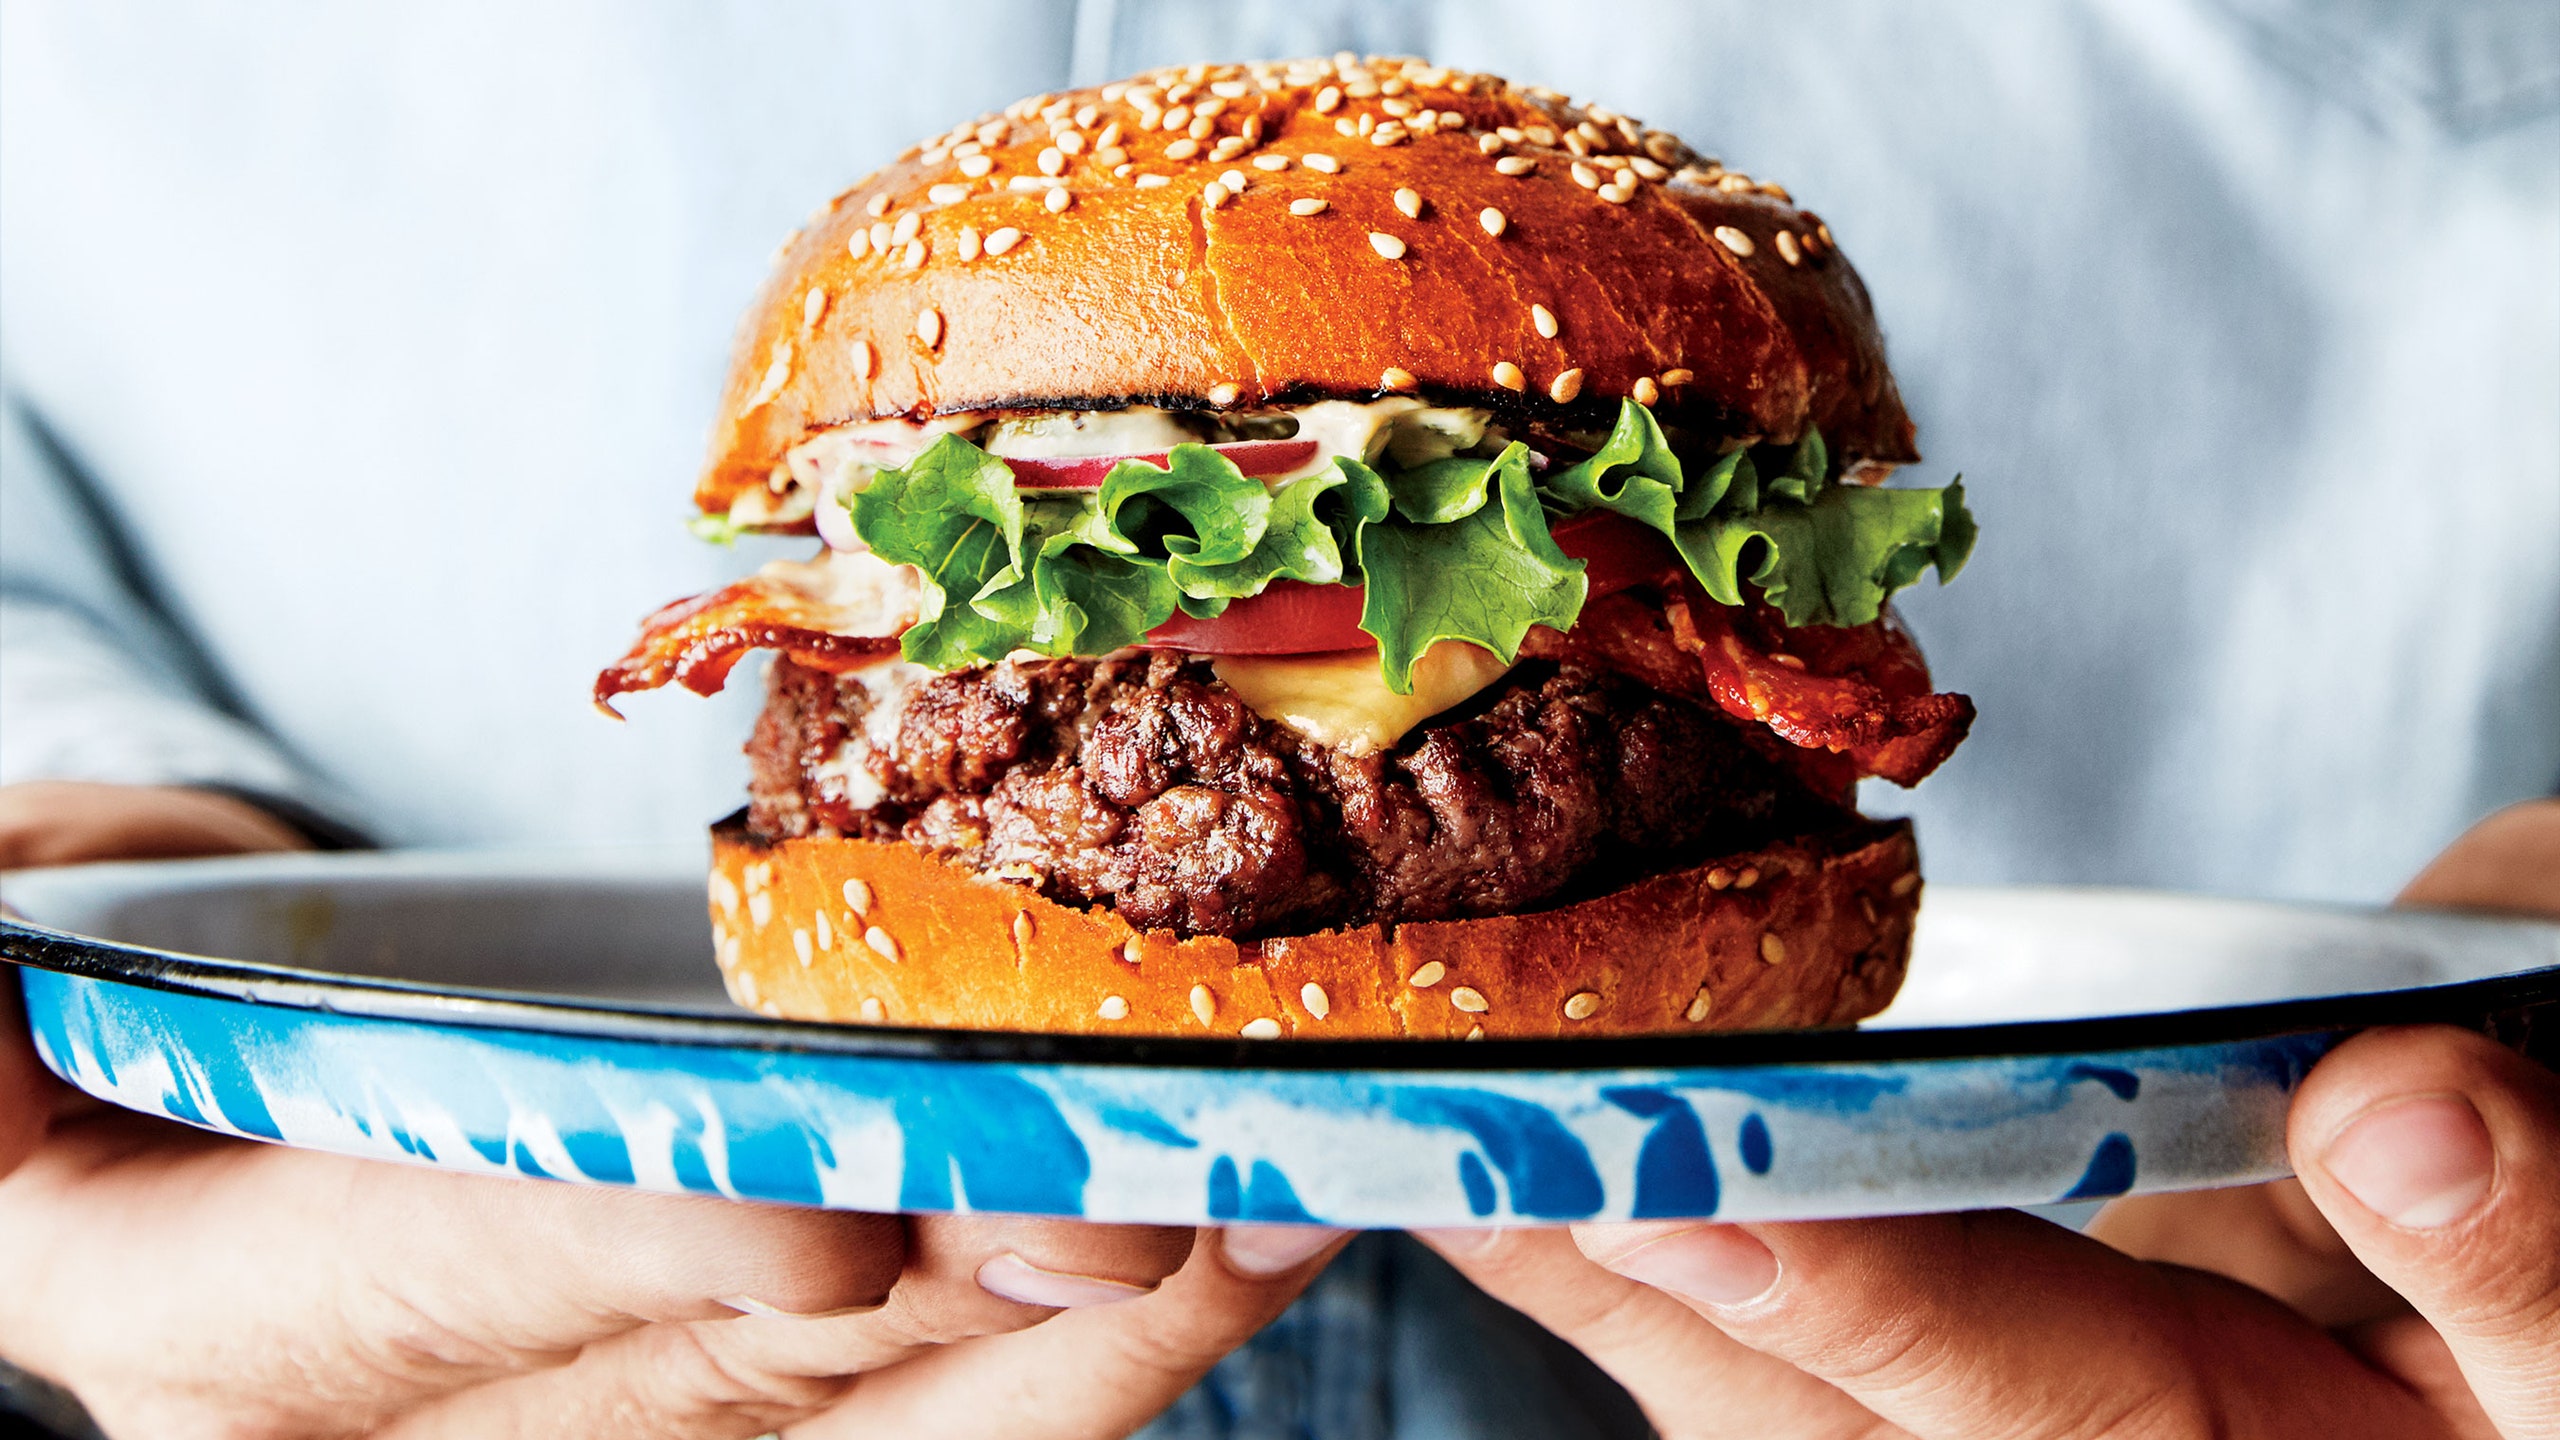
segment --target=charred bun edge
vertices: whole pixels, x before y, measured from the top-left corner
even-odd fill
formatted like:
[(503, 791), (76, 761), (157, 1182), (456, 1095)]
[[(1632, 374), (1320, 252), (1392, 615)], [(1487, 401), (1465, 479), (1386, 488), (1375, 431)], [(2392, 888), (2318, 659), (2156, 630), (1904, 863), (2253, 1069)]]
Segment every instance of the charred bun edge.
[(1108, 910), (1066, 905), (896, 843), (837, 838), (754, 839), (737, 815), (714, 827), (710, 903), (719, 966), (734, 1000), (769, 1017), (842, 1023), (1138, 1036), (1454, 1039), (1664, 1034), (1853, 1024), (1889, 1004), (1905, 973), (1921, 885), (1909, 822), (1863, 822), (1705, 861), (1553, 909), (1470, 920), (1408, 923), (1243, 942), (1137, 930)]

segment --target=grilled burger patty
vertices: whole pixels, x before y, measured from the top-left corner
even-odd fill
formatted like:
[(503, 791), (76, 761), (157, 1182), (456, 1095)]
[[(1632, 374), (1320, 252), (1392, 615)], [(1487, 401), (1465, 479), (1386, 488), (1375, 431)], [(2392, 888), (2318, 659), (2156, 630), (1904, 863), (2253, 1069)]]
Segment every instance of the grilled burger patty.
[(1243, 938), (1351, 925), (1513, 913), (1627, 883), (1701, 853), (1745, 848), (1847, 817), (1745, 741), (1738, 722), (1615, 673), (1554, 661), (1528, 661), (1461, 708), (1425, 724), (1388, 752), (1359, 756), (1317, 744), (1254, 712), (1198, 658), (1157, 651), (1086, 659), (1012, 661), (884, 685), (880, 667), (840, 676), (777, 656), (752, 742), (749, 829), (769, 841), (817, 834), (900, 840), (987, 874), (1032, 884), (1051, 899), (1110, 906), (1134, 926)]

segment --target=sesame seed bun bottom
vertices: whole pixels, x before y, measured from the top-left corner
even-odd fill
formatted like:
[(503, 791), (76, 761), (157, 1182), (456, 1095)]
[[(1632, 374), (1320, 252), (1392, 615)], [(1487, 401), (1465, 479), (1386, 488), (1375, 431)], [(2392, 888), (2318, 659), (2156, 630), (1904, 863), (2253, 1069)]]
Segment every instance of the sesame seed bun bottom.
[(1463, 921), (1406, 923), (1247, 942), (1136, 930), (1110, 911), (1064, 905), (897, 843), (833, 838), (758, 841), (735, 818), (715, 828), (710, 907), (719, 964), (733, 999), (769, 1017), (834, 1022), (1063, 1033), (1359, 1038), (1558, 1037), (1845, 1025), (1879, 1012), (1904, 976), (1921, 886), (1908, 822), (1866, 822), (1707, 861), (1555, 909)]

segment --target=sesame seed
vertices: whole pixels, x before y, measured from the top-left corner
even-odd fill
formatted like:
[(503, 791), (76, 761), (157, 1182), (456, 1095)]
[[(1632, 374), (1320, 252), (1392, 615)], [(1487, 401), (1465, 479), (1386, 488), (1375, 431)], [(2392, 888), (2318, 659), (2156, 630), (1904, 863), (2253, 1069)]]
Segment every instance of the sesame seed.
[(1711, 1007), (1711, 994), (1702, 986), (1692, 999), (1685, 1012), (1685, 1018), (1691, 1023), (1701, 1023), (1708, 1017)]
[(1749, 235), (1737, 228), (1729, 225), (1720, 225), (1712, 232), (1716, 241), (1738, 257), (1748, 257), (1754, 253), (1755, 245)]
[(1719, 177), (1716, 182), (1716, 189), (1723, 193), (1736, 193), (1753, 189), (1753, 183), (1749, 176), (1737, 173), (1728, 173)]
[(1194, 1014), (1205, 1027), (1213, 1023), (1216, 1009), (1216, 998), (1205, 985), (1194, 983), (1189, 992), (1189, 1005)]
[(1759, 953), (1765, 963), (1774, 966), (1783, 964), (1786, 959), (1786, 947), (1781, 937), (1774, 931), (1768, 931), (1763, 933), (1759, 943)]
[(1240, 170), (1231, 169), (1221, 174), (1220, 181), (1232, 195), (1241, 195), (1248, 187), (1248, 177)]
[(886, 191), (872, 196), (865, 206), (866, 213), (875, 219), (884, 216), (892, 205), (892, 198)]
[(1337, 135), (1346, 138), (1357, 138), (1363, 133), (1359, 126), (1352, 120), (1348, 118), (1342, 118), (1335, 121), (1335, 128)]
[(1022, 231), (1013, 227), (1002, 227), (989, 234), (984, 243), (984, 252), (991, 257), (1000, 257), (1020, 243), (1023, 238)]
[(1286, 170), (1291, 163), (1288, 156), (1277, 154), (1263, 154), (1255, 157), (1251, 163), (1257, 168), (1269, 172), (1278, 172)]
[(1406, 982), (1415, 989), (1428, 989), (1436, 985), (1446, 976), (1446, 965), (1442, 962), (1434, 960), (1426, 962), (1415, 970)]
[(1584, 372), (1579, 368), (1570, 368), (1555, 376), (1549, 388), (1550, 399), (1559, 404), (1569, 403), (1577, 397), (1583, 384)]
[(1520, 144), (1527, 138), (1519, 128), (1506, 126), (1497, 126), (1492, 133), (1501, 141), (1508, 144)]
[(1831, 247), (1836, 244), (1827, 222), (1817, 223), (1816, 232), (1824, 246)]
[(889, 245), (880, 247), (884, 249), (907, 244), (915, 238), (920, 231), (921, 217), (917, 212), (907, 212), (897, 221), (890, 231)]
[(864, 228), (855, 228), (848, 237), (847, 244), (848, 253), (857, 260), (863, 258), (870, 250), (870, 239), (868, 230)]
[(1082, 152), (1086, 146), (1086, 139), (1078, 130), (1067, 129), (1059, 132), (1053, 137), (1056, 148), (1069, 157)]
[(1563, 138), (1564, 147), (1577, 158), (1587, 158), (1591, 152), (1591, 143), (1581, 133), (1567, 133)]
[(1801, 258), (1801, 252), (1796, 237), (1790, 232), (1779, 230), (1773, 237), (1773, 244), (1783, 262), (1790, 266), (1799, 265)]
[[(857, 339), (851, 343), (850, 354), (855, 372), (858, 377), (867, 380), (875, 376), (877, 367), (877, 353), (867, 340)], [(847, 885), (848, 903), (852, 903), (851, 896), (859, 881), (848, 881)], [(863, 909), (863, 905), (854, 905), (855, 910)]]
[(1417, 192), (1409, 188), (1400, 188), (1394, 193), (1393, 200), (1396, 208), (1408, 218), (1420, 219), (1424, 208), (1424, 202)]
[(943, 318), (937, 309), (927, 307), (919, 312), (915, 322), (915, 333), (928, 349), (938, 348), (942, 338), (944, 325)]
[(1621, 180), (1620, 182), (1600, 187), (1596, 193), (1600, 198), (1609, 203), (1622, 205), (1627, 203), (1634, 197), (1636, 186), (1632, 180)]
[(1525, 375), (1519, 366), (1507, 360), (1495, 364), (1492, 368), (1492, 379), (1501, 387), (1514, 391), (1522, 391), (1525, 387)]
[(1099, 117), (1100, 112), (1094, 104), (1088, 103), (1079, 107), (1074, 114), (1075, 123), (1080, 128), (1090, 129)]
[(898, 942), (884, 930), (875, 925), (867, 928), (864, 935), (865, 942), (868, 947), (891, 962), (899, 962), (902, 958)]
[(1100, 151), (1118, 146), (1124, 135), (1123, 126), (1115, 120), (1100, 131), (1094, 138), (1094, 144), (1097, 150), (1097, 159), (1100, 159)]
[(1408, 133), (1402, 126), (1392, 125), (1379, 127), (1369, 138), (1374, 147), (1384, 148), (1403, 143), (1408, 137)]
[(1587, 189), (1596, 189), (1601, 183), (1596, 170), (1588, 164), (1577, 161), (1570, 168), (1571, 177), (1577, 185)]
[(1164, 153), (1166, 158), (1173, 161), (1188, 161), (1199, 154), (1200, 147), (1197, 141), (1186, 137), (1175, 141), (1168, 145)]
[(1061, 182), (1045, 177), (1026, 175), (1009, 176), (1005, 185), (1008, 190), (1019, 193), (1043, 192)]
[(1213, 95), (1226, 99), (1236, 99), (1244, 97), (1249, 91), (1249, 87), (1245, 81), (1227, 80), (1213, 83), (1209, 87)]
[(934, 205), (945, 206), (956, 204), (968, 197), (970, 192), (967, 186), (951, 183), (933, 185), (928, 191), (928, 198)]
[(1342, 168), (1340, 162), (1332, 155), (1321, 153), (1310, 153), (1302, 158), (1301, 163), (1310, 169), (1327, 174), (1338, 174)]
[(999, 143), (1004, 137), (1008, 128), (1002, 120), (991, 120), (977, 127), (974, 133), (977, 140), (983, 145), (993, 145)]
[(829, 299), (827, 291), (822, 287), (812, 287), (805, 295), (803, 309), (803, 328), (816, 325), (825, 312)]
[(1036, 925), (1031, 915), (1026, 911), (1015, 913), (1011, 928), (1012, 934), (1017, 950), (1027, 949), (1036, 932)]
[(1250, 147), (1252, 142), (1241, 136), (1227, 136), (1218, 140), (1211, 150), (1209, 156), (1212, 162), (1221, 163), (1232, 159)]
[(1755, 867), (1745, 865), (1736, 878), (1736, 889), (1751, 889), (1761, 878), (1761, 872)]
[(1533, 304), (1531, 311), (1533, 326), (1542, 337), (1552, 339), (1559, 333), (1559, 325), (1557, 318), (1549, 308), (1542, 304)]
[(1401, 259), (1405, 256), (1407, 249), (1406, 243), (1400, 238), (1390, 234), (1372, 231), (1367, 236), (1372, 247), (1381, 257), (1391, 260)]
[(1049, 190), (1043, 202), (1044, 206), (1050, 213), (1062, 213), (1074, 203), (1074, 197), (1069, 190), (1062, 186)]
[(1478, 991), (1470, 987), (1460, 986), (1450, 991), (1450, 1001), (1455, 1008), (1464, 1013), (1485, 1013), (1489, 1008), (1488, 1002)]
[(1473, 1025), (1463, 1039), (1469, 1041), (1477, 1041), (1485, 1038), (1485, 1030), (1481, 1024)]
[(813, 922), (817, 948), (822, 951), (832, 950), (833, 940), (833, 928), (824, 909), (813, 911)]
[(1169, 177), (1161, 174), (1148, 173), (1139, 175), (1134, 180), (1135, 188), (1144, 189), (1161, 188), (1169, 184)]
[(812, 937), (809, 931), (795, 927), (792, 932), (792, 942), (799, 964), (805, 969), (813, 964), (814, 954)]
[(1493, 208), (1486, 208), (1480, 213), (1479, 220), (1482, 227), (1489, 235), (1497, 238), (1504, 234), (1507, 227), (1507, 218), (1501, 210)]
[(1418, 383), (1416, 377), (1399, 367), (1390, 366), (1383, 370), (1380, 381), (1380, 389), (1391, 392), (1412, 390)]
[(1136, 966), (1142, 963), (1144, 951), (1141, 937), (1133, 934), (1120, 949), (1120, 958), (1129, 965)]
[(1640, 405), (1651, 406), (1659, 400), (1659, 388), (1650, 377), (1639, 377), (1630, 388), (1632, 396)]
[(911, 270), (920, 268), (926, 258), (927, 248), (923, 240), (917, 239), (908, 242), (900, 262), (903, 268)]
[(1117, 1021), (1125, 1019), (1129, 1012), (1128, 1002), (1124, 997), (1117, 995), (1109, 995), (1102, 1000), (1096, 1011), (1099, 1018), (1110, 1021)]
[(1543, 126), (1524, 127), (1523, 133), (1529, 142), (1542, 146), (1554, 146), (1558, 139), (1557, 132), (1551, 128)]
[(1281, 1038), (1282, 1030), (1278, 1021), (1268, 1017), (1261, 1017), (1248, 1022), (1241, 1029), (1239, 1033), (1244, 1038), (1264, 1040)]
[(1186, 131), (1189, 139), (1195, 142), (1209, 138), (1215, 131), (1215, 121), (1205, 114), (1197, 114)]
[(1629, 168), (1642, 178), (1651, 182), (1659, 183), (1669, 178), (1671, 172), (1661, 164), (1651, 159), (1643, 157), (1634, 157), (1628, 161)]
[(1300, 993), (1301, 1004), (1317, 1021), (1328, 1018), (1330, 1011), (1329, 997), (1321, 985), (1310, 980), (1302, 986)]
[(1066, 158), (1060, 150), (1053, 146), (1042, 149), (1038, 154), (1036, 160), (1037, 167), (1043, 175), (1054, 176), (1062, 174), (1066, 164)]
[(1674, 387), (1689, 384), (1694, 378), (1693, 372), (1685, 368), (1674, 368), (1663, 372), (1659, 379), (1663, 387)]
[(1477, 147), (1481, 154), (1490, 156), (1500, 152), (1504, 143), (1500, 136), (1491, 132), (1484, 132), (1478, 136)]
[(1291, 214), (1304, 217), (1320, 214), (1328, 208), (1328, 202), (1320, 197), (1303, 197), (1290, 202), (1288, 208)]
[(1510, 177), (1519, 177), (1533, 173), (1536, 169), (1536, 160), (1525, 156), (1507, 155), (1494, 160), (1494, 168), (1499, 174)]
[(1708, 886), (1711, 890), (1721, 891), (1733, 884), (1733, 871), (1723, 867), (1710, 868), (1705, 878)]
[(962, 227), (956, 238), (955, 244), (960, 258), (964, 261), (977, 259), (982, 250), (981, 236), (974, 226)]
[(993, 159), (983, 154), (968, 156), (960, 161), (959, 168), (963, 175), (973, 179), (984, 178), (990, 174), (993, 168)]
[(1211, 387), (1207, 394), (1213, 403), (1222, 406), (1232, 405), (1240, 398), (1242, 391), (1240, 385), (1234, 382), (1222, 382)]
[(1191, 122), (1192, 115), (1188, 105), (1175, 104), (1162, 115), (1159, 128), (1167, 132), (1175, 132), (1184, 131)]
[(1891, 895), (1901, 897), (1909, 894), (1920, 885), (1920, 877), (1917, 871), (1909, 871), (1897, 877), (1888, 887)]
[(894, 247), (893, 236), (893, 228), (887, 221), (874, 221), (868, 230), (871, 248), (885, 257)]
[(1096, 150), (1093, 158), (1096, 165), (1114, 168), (1115, 174), (1124, 173), (1129, 159), (1126, 150), (1118, 146), (1105, 146)]
[(734, 919), (741, 902), (741, 898), (736, 882), (725, 873), (715, 870), (711, 875), (709, 886), (710, 897), (723, 913)]
[(1563, 1013), (1567, 1019), (1575, 1021), (1586, 1020), (1599, 1009), (1600, 998), (1595, 992), (1583, 991), (1573, 995), (1564, 1002)]
[(1231, 191), (1222, 181), (1212, 181), (1203, 187), (1201, 198), (1204, 208), (1214, 210), (1223, 206), (1230, 197)]

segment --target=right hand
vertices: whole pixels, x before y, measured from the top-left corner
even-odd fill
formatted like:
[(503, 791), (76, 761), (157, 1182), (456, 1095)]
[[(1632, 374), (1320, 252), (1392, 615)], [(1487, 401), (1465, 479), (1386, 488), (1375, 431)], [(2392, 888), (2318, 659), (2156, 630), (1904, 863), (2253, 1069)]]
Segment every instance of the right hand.
[[(1122, 1435), (1151, 1417), (1288, 1304), (1339, 1246), (1334, 1232), (1289, 1229), (1212, 1231), (1011, 1218), (840, 1213), (445, 1173), (237, 1141), (82, 1101), (40, 1067), (28, 1041), (14, 974), (0, 973), (0, 1316), (0, 1356), (74, 1391), (111, 1435), (693, 1437), (902, 1435), (1064, 1437)], [(195, 852), (281, 846), (292, 834), (217, 813), (224, 797), (137, 791), (49, 830), (0, 790), (0, 855), (18, 864)]]

